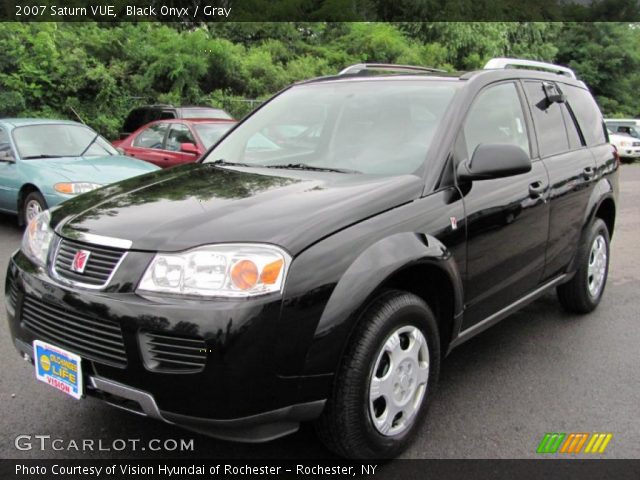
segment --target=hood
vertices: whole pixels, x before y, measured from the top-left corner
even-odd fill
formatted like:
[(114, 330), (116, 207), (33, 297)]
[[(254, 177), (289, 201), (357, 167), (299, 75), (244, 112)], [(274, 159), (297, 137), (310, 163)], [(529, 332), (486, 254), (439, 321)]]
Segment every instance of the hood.
[(105, 185), (123, 180), (138, 175), (160, 169), (158, 167), (150, 163), (124, 156), (116, 155), (117, 156), (94, 157), (68, 157), (48, 159), (23, 160), (22, 164), (32, 168), (40, 173), (49, 172), (56, 174), (69, 181), (78, 182), (91, 182)]
[(60, 232), (73, 236), (74, 231), (130, 240), (134, 250), (164, 251), (178, 251), (210, 243), (237, 242), (263, 242), (282, 246), (294, 255), (309, 245), (345, 227), (383, 211), (413, 200), (420, 195), (423, 183), (418, 177), (411, 175), (383, 178), (359, 174), (244, 168), (224, 168), (208, 164), (188, 164), (131, 179), (72, 199), (53, 212), (52, 224)]

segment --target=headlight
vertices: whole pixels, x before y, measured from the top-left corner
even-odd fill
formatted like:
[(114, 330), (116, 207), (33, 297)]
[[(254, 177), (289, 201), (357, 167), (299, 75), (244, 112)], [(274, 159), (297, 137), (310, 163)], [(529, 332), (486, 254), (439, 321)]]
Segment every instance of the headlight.
[(284, 285), (285, 277), (291, 258), (285, 251), (275, 246), (259, 244), (229, 244), (204, 246), (178, 253), (158, 253), (147, 269), (138, 287), (139, 292), (155, 292), (212, 297), (246, 297), (281, 291)]
[(68, 183), (58, 183), (54, 185), (54, 188), (57, 192), (69, 195), (76, 195), (89, 192), (102, 186), (103, 185), (95, 183), (87, 182), (72, 182)]
[(24, 254), (32, 261), (43, 268), (46, 264), (49, 247), (53, 238), (54, 234), (49, 226), (50, 218), (50, 212), (47, 210), (35, 217), (30, 221), (25, 230), (23, 237), (21, 248)]

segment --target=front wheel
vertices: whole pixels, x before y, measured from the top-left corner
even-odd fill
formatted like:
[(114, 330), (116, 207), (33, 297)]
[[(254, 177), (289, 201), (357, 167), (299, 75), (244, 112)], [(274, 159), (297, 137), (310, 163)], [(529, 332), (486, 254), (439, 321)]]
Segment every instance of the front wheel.
[(599, 304), (605, 289), (609, 266), (609, 247), (610, 239), (607, 226), (601, 219), (596, 218), (586, 231), (577, 255), (577, 270), (573, 278), (568, 282), (558, 287), (557, 292), (560, 303), (568, 311), (576, 313), (588, 313), (594, 310)]
[(332, 394), (323, 413), (316, 426), (319, 437), (331, 450), (346, 458), (387, 458), (394, 457), (407, 447), (425, 415), (427, 406), (438, 379), (440, 363), (440, 348), (437, 322), (428, 305), (420, 298), (410, 293), (398, 291), (389, 291), (384, 293), (373, 302), (366, 311), (357, 328), (337, 374)]
[(34, 191), (27, 195), (24, 201), (21, 211), (22, 218), (21, 219), (21, 223), (26, 225), (34, 218), (48, 208), (46, 201), (40, 192)]

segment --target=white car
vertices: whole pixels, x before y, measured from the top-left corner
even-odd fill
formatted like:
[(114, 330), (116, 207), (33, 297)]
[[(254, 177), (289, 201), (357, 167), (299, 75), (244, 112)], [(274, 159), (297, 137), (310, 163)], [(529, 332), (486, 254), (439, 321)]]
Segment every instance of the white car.
[(622, 159), (626, 159), (633, 160), (640, 157), (640, 139), (637, 139), (629, 135), (613, 133), (609, 130), (609, 137), (610, 143), (616, 147), (619, 155)]

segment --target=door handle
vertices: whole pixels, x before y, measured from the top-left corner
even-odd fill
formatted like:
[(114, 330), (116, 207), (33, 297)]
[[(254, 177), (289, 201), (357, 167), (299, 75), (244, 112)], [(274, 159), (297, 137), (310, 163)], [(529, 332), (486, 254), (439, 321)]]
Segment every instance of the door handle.
[(583, 169), (583, 177), (587, 180), (589, 180), (594, 177), (595, 173), (595, 169), (592, 167), (587, 167)]
[(529, 185), (529, 193), (532, 198), (537, 198), (542, 197), (543, 194), (545, 189), (545, 186), (542, 181), (535, 181)]

